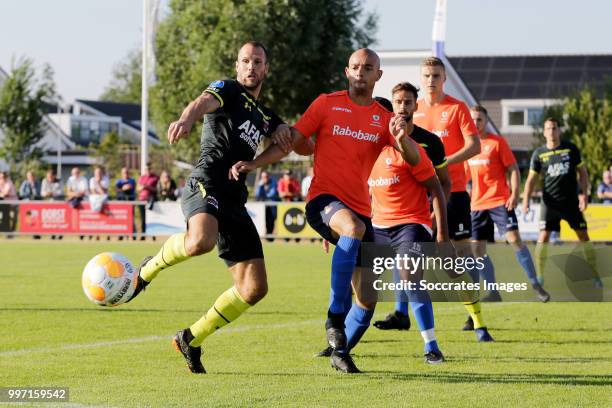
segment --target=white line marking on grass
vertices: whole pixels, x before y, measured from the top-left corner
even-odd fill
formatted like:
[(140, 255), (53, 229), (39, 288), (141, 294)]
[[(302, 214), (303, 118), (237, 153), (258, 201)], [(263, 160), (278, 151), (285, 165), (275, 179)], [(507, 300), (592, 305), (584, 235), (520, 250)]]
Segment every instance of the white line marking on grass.
[[(106, 347), (129, 344), (137, 344), (172, 339), (169, 334), (164, 336), (151, 336), (136, 338), (131, 338), (112, 341), (78, 344), (71, 344), (54, 347), (37, 348), (0, 352), (0, 357), (12, 357), (30, 354), (51, 353), (64, 351)], [(218, 331), (217, 334), (247, 332), (252, 330), (292, 328), (317, 324), (323, 325), (323, 320), (317, 319), (298, 322), (292, 322), (273, 324), (263, 324), (232, 327)], [(457, 307), (450, 310), (444, 310), (436, 312), (435, 315), (446, 315), (461, 314), (465, 313), (462, 306), (458, 303)], [(487, 304), (487, 309), (490, 307), (496, 308), (513, 305), (515, 303), (495, 303), (493, 304)]]

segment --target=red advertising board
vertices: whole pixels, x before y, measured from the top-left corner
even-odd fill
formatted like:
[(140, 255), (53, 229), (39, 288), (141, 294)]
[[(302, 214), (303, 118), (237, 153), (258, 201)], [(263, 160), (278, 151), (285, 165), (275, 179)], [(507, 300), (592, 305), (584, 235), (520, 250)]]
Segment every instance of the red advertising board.
[(66, 203), (58, 202), (23, 202), (19, 204), (19, 231), (25, 233), (72, 233), (95, 234), (99, 233), (108, 234), (131, 234), (133, 230), (133, 213), (131, 204), (115, 203), (109, 203), (105, 204), (102, 212), (95, 212), (91, 210), (89, 203), (82, 203), (78, 209), (74, 209)]

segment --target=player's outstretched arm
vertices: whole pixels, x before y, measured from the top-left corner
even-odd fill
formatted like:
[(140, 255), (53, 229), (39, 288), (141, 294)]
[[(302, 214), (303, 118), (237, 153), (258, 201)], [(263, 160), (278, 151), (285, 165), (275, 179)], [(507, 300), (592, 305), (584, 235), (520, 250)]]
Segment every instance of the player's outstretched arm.
[(211, 113), (218, 109), (220, 106), (220, 101), (210, 93), (204, 93), (190, 103), (183, 111), (179, 120), (171, 123), (169, 127), (167, 136), (169, 144), (174, 144), (183, 137), (187, 136), (191, 130), (193, 124), (202, 119), (204, 114)]
[(588, 173), (586, 168), (583, 164), (577, 168), (579, 188), (580, 192), (578, 196), (579, 200), (579, 207), (580, 211), (585, 211), (588, 205), (588, 197), (587, 193), (589, 189), (588, 182), (589, 184), (588, 177)]
[(247, 173), (257, 168), (266, 166), (279, 161), (290, 152), (292, 147), (297, 143), (301, 143), (305, 137), (300, 132), (293, 128), (289, 128), (287, 125), (283, 124), (283, 129), (277, 129), (274, 133), (280, 133), (287, 134), (285, 128), (289, 129), (289, 133), (291, 140), (290, 148), (287, 150), (283, 149), (280, 145), (275, 143), (271, 145), (252, 161), (239, 161), (232, 166), (230, 170), (229, 178), (237, 180), (240, 173)]
[(534, 190), (536, 179), (537, 175), (538, 177), (538, 173), (533, 170), (530, 170), (525, 185), (523, 195), (523, 200), (522, 209), (525, 214), (529, 212), (530, 206), (530, 198)]
[(504, 206), (510, 211), (516, 208), (518, 204), (519, 197), (520, 175), (518, 167), (516, 163), (508, 167), (508, 171), (510, 174), (510, 186), (511, 194)]
[(461, 163), (480, 153), (481, 149), (480, 144), (480, 137), (476, 134), (471, 134), (469, 135), (464, 135), (464, 145), (461, 149), (447, 157), (448, 163), (449, 164)]
[(389, 122), (389, 130), (395, 139), (396, 143), (395, 147), (401, 154), (404, 160), (407, 163), (413, 166), (417, 165), (421, 160), (417, 145), (408, 135), (406, 120), (400, 115), (395, 114)]
[(432, 198), (432, 203), (436, 224), (436, 229), (437, 233), (436, 240), (438, 242), (445, 242), (449, 240), (447, 217), (447, 208), (446, 199), (441, 185), (437, 177), (434, 176), (422, 182), (422, 183), (428, 190)]
[(452, 187), (450, 177), (448, 171), (448, 167), (446, 164), (442, 167), (436, 168), (435, 171), (443, 191), (447, 202), (450, 197)]

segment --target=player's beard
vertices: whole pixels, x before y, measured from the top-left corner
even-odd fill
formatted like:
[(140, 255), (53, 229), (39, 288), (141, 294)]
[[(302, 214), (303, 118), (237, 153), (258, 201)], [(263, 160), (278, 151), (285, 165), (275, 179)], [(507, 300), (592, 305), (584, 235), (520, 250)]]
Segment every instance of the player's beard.
[(413, 114), (408, 115), (404, 114), (400, 114), (407, 123), (411, 121), (412, 121), (413, 117)]

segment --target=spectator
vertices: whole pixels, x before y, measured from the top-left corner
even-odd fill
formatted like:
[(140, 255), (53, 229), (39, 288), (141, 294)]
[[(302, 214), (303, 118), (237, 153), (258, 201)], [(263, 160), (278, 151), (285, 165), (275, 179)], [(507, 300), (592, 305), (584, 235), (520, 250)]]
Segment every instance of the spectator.
[(185, 189), (186, 181), (184, 177), (183, 176), (179, 176), (178, 179), (178, 185), (175, 191), (175, 196), (179, 199), (182, 197), (184, 189)]
[[(16, 200), (18, 199), (15, 187), (7, 172), (0, 172), (0, 200)], [(9, 205), (11, 204), (3, 206), (7, 209), (3, 212), (3, 216), (8, 217), (8, 231), (14, 231), (16, 226), (17, 220), (17, 205)], [(10, 234), (9, 237), (13, 237)]]
[(102, 212), (104, 205), (108, 198), (108, 193), (110, 182), (108, 176), (106, 176), (104, 168), (100, 166), (96, 166), (94, 169), (94, 176), (89, 179), (89, 189), (90, 193), (89, 198), (91, 209), (96, 212)]
[(600, 200), (605, 204), (612, 204), (612, 172), (608, 170), (603, 172), (603, 180), (599, 185), (597, 189), (597, 195)]
[(78, 167), (74, 167), (71, 171), (71, 175), (67, 181), (66, 188), (67, 192), (66, 197), (72, 208), (77, 208), (80, 204), (83, 199), (89, 194), (88, 187), (88, 183), (86, 178), (81, 175), (81, 171)]
[(302, 180), (301, 185), (301, 195), (304, 200), (307, 197), (310, 186), (312, 181), (313, 173), (313, 168), (309, 167), (307, 174)]
[[(139, 177), (137, 185), (138, 200), (142, 201), (146, 201), (150, 209), (152, 209), (153, 204), (156, 199), (157, 192), (156, 188), (159, 177), (150, 171), (150, 163), (146, 164), (143, 174)], [(146, 231), (145, 206), (143, 205), (138, 205), (141, 221), (141, 234), (142, 232), (141, 240), (145, 239), (144, 235)]]
[(116, 189), (116, 194), (117, 200), (128, 201), (134, 201), (136, 197), (136, 181), (130, 177), (129, 171), (127, 167), (123, 167), (121, 170), (121, 177), (117, 180), (115, 185)]
[(26, 179), (22, 183), (19, 190), (19, 195), (20, 199), (27, 200), (36, 200), (40, 199), (40, 183), (36, 179), (34, 174), (31, 170), (26, 173)]
[[(262, 171), (260, 175), (260, 180), (257, 187), (255, 197), (257, 201), (279, 201), (279, 197), (277, 189), (277, 184), (274, 179), (272, 179), (266, 171)], [(266, 234), (269, 235), (273, 233), (275, 221), (277, 217), (277, 209), (275, 205), (265, 205), (265, 212)], [(272, 241), (272, 238), (268, 238), (268, 241)]]
[(300, 196), (300, 191), (301, 187), (297, 180), (293, 177), (293, 173), (289, 168), (283, 171), (283, 177), (278, 181), (277, 188), (280, 197), (282, 201), (294, 201), (299, 200)]
[(50, 200), (59, 200), (63, 199), (63, 187), (61, 181), (57, 178), (54, 170), (51, 169), (47, 171), (46, 176), (42, 181), (41, 190), (41, 195), (43, 199)]
[(159, 179), (157, 183), (157, 196), (159, 201), (176, 201), (176, 197), (175, 193), (176, 187), (176, 183), (172, 180), (167, 171), (162, 171)]
[(0, 172), (0, 199), (5, 200), (17, 200), (18, 198), (15, 186), (14, 185), (7, 172)]

